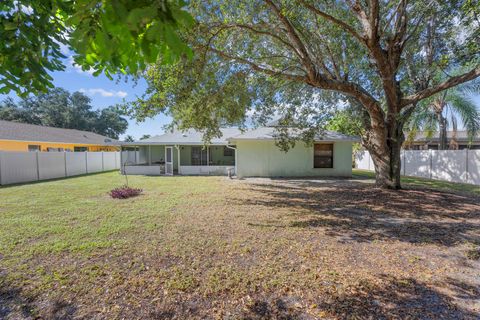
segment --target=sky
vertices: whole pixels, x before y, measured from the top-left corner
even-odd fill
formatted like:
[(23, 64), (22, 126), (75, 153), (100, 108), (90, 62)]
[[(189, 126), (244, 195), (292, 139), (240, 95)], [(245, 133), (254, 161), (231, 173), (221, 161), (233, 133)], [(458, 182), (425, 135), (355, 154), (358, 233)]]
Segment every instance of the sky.
[[(71, 92), (78, 91), (82, 92), (92, 99), (92, 105), (94, 109), (102, 109), (112, 105), (126, 101), (132, 101), (144, 94), (147, 86), (145, 80), (141, 79), (136, 82), (132, 80), (110, 80), (103, 74), (96, 77), (89, 72), (81, 70), (78, 66), (73, 66), (70, 64), (66, 71), (52, 73), (54, 80), (53, 82), (55, 86), (64, 88)], [(170, 122), (170, 118), (164, 115), (159, 115), (154, 118), (138, 123), (134, 120), (127, 117), (129, 125), (127, 131), (119, 138), (122, 139), (127, 135), (132, 135), (137, 141), (143, 134), (156, 135), (163, 133), (162, 127)]]
[[(66, 70), (61, 72), (52, 72), (53, 82), (56, 87), (61, 87), (71, 92), (78, 91), (83, 92), (92, 99), (92, 105), (95, 110), (102, 109), (112, 105), (126, 101), (132, 101), (143, 94), (146, 89), (146, 81), (141, 79), (137, 82), (131, 80), (127, 81), (123, 80), (111, 80), (102, 74), (96, 77), (91, 74), (91, 72), (81, 70), (79, 66), (74, 65), (70, 53), (66, 48), (64, 54), (70, 58), (65, 60)], [(147, 134), (152, 136), (164, 133), (163, 126), (170, 123), (171, 119), (161, 114), (138, 124), (135, 120), (127, 118), (129, 125), (127, 131), (119, 137), (122, 141), (126, 135), (132, 135), (136, 141), (143, 135)], [(4, 99), (8, 96), (18, 99), (14, 93), (7, 95), (0, 95), (0, 101)], [(475, 99), (480, 109), (480, 95)], [(459, 131), (464, 128), (459, 122)]]
[[(71, 92), (80, 91), (84, 93), (91, 98), (93, 109), (97, 110), (126, 101), (131, 101), (142, 95), (146, 89), (146, 81), (142, 79), (137, 82), (131, 80), (127, 81), (123, 80), (118, 81), (109, 79), (103, 74), (96, 77), (91, 74), (91, 72), (81, 70), (81, 68), (73, 64), (70, 53), (66, 51), (63, 53), (70, 57), (65, 60), (66, 70), (61, 72), (56, 72), (50, 73), (53, 78), (53, 84), (57, 87), (63, 88)], [(123, 140), (126, 135), (132, 135), (135, 139), (139, 139), (143, 134), (156, 135), (163, 133), (163, 126), (170, 123), (171, 119), (164, 115), (159, 115), (152, 119), (149, 119), (144, 122), (138, 123), (134, 120), (127, 118), (129, 125), (125, 134), (121, 135), (119, 139)], [(0, 101), (9, 96), (15, 99), (19, 99), (13, 92), (8, 95), (0, 95)]]

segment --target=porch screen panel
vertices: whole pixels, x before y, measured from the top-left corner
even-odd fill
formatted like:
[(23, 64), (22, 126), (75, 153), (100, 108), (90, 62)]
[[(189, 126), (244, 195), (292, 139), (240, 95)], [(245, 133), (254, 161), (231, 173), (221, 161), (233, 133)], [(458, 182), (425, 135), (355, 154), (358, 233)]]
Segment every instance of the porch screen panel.
[[(191, 150), (191, 165), (194, 166), (198, 166), (207, 165), (207, 149), (202, 147), (192, 147)], [(209, 149), (209, 157), (211, 161), (211, 149)]]
[(165, 172), (166, 175), (173, 175), (173, 149), (170, 147), (166, 147), (165, 151), (166, 153)]
[(166, 148), (166, 162), (172, 162), (172, 149), (170, 148)]

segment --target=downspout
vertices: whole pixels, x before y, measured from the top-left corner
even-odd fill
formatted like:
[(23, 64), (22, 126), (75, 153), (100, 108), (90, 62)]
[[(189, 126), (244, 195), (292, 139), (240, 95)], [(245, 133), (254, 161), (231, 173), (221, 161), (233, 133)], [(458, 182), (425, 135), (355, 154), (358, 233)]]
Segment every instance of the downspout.
[(230, 149), (234, 150), (235, 154), (235, 175), (237, 175), (237, 166), (238, 162), (237, 157), (237, 148), (229, 145), (227, 143), (226, 147)]

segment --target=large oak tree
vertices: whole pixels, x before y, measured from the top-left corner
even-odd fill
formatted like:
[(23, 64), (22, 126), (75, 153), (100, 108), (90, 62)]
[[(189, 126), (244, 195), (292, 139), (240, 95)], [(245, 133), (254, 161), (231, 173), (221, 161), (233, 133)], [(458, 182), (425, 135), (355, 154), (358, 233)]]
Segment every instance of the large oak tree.
[(231, 123), (242, 118), (249, 107), (266, 114), (286, 113), (288, 118), (303, 118), (313, 128), (326, 112), (325, 103), (343, 100), (361, 106), (364, 125), (362, 142), (372, 156), (375, 166), (377, 184), (382, 187), (400, 188), (400, 149), (404, 139), (403, 126), (420, 102), (447, 89), (480, 77), (479, 8), (477, 1), (465, 0), (398, 0), (392, 1), (370, 0), (313, 1), (309, 0), (283, 0), (231, 1), (221, 2), (212, 0), (192, 2), (192, 12), (197, 21), (196, 32), (187, 34), (196, 53), (195, 59), (172, 67), (152, 66), (147, 75), (150, 87), (146, 97), (135, 104), (133, 111), (140, 118), (162, 111), (169, 112), (180, 127), (188, 126), (209, 130), (224, 123)]

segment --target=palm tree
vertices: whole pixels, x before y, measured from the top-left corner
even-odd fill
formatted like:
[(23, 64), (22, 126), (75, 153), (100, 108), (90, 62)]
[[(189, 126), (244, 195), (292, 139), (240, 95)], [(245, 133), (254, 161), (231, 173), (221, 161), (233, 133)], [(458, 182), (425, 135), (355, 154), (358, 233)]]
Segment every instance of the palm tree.
[(421, 130), (425, 131), (427, 137), (431, 138), (435, 132), (439, 132), (439, 144), (438, 149), (443, 150), (447, 149), (447, 129), (451, 125), (453, 133), (450, 145), (451, 149), (456, 143), (457, 119), (461, 121), (467, 132), (470, 142), (480, 130), (480, 111), (473, 100), (473, 96), (480, 94), (480, 82), (477, 81), (458, 88), (448, 90), (439, 95), (425, 102), (412, 116), (406, 127), (407, 133), (407, 144), (412, 142), (417, 132)]

